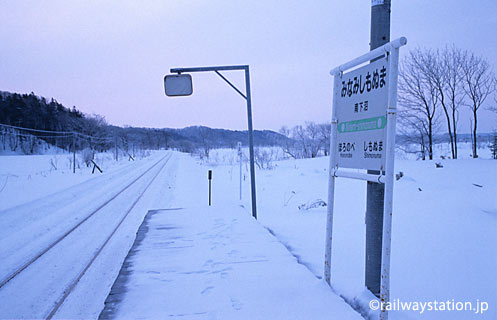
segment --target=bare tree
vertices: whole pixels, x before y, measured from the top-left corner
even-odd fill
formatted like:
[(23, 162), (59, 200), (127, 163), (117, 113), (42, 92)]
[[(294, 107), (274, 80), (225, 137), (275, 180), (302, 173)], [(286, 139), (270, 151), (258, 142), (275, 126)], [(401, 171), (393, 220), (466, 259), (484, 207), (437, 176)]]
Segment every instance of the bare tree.
[(279, 131), (279, 133), (283, 134), (285, 136), (290, 139), (285, 140), (284, 144), (282, 146), (283, 152), (289, 156), (295, 159), (297, 159), (298, 156), (297, 151), (296, 144), (291, 135), (292, 130), (290, 130), (287, 126), (283, 126)]
[(299, 158), (307, 158), (309, 153), (307, 138), (306, 132), (305, 128), (301, 125), (298, 125), (292, 129), (292, 138), (296, 141), (296, 145), (297, 147), (300, 151)]
[(323, 123), (318, 125), (319, 127), (319, 133), (322, 146), (323, 146), (324, 156), (328, 156), (329, 154), (330, 147), (331, 127), (331, 122), (326, 122), (328, 123)]
[(440, 93), (430, 71), (431, 68), (436, 68), (436, 60), (431, 52), (424, 52), (418, 49), (410, 52), (406, 59), (402, 64), (400, 70), (398, 87), (399, 89), (399, 121), (404, 127), (405, 132), (419, 137), (417, 140), (421, 147), (423, 158), (426, 151), (430, 160), (433, 159), (433, 137), (438, 124), (437, 110), (437, 106), (441, 98)]
[(493, 88), (494, 93), (494, 97), (493, 98), (494, 102), (493, 105), (488, 108), (489, 110), (494, 112), (497, 113), (497, 76), (493, 78), (494, 86), (494, 90)]
[(482, 57), (471, 54), (465, 62), (463, 66), (464, 78), (464, 89), (469, 101), (468, 105), (473, 114), (472, 123), (472, 152), (473, 158), (478, 158), (477, 149), (477, 128), (478, 120), (477, 115), (478, 111), (485, 101), (488, 96), (495, 90), (494, 75), (493, 75), (488, 61)]
[(310, 158), (314, 158), (318, 155), (322, 145), (322, 140), (320, 136), (320, 134), (321, 134), (319, 125), (313, 122), (306, 122), (305, 132), (307, 140), (308, 145), (308, 149), (310, 153)]
[[(426, 119), (406, 110), (399, 110), (399, 134), (402, 136), (397, 140), (397, 144), (400, 149), (406, 153), (413, 153), (418, 155), (418, 157), (425, 161), (429, 149)], [(413, 150), (412, 145), (418, 146), (420, 148)]]
[(210, 133), (210, 128), (204, 127), (199, 127), (198, 129), (198, 133), (202, 147), (203, 154), (202, 152), (200, 156), (207, 158), (208, 160), (210, 151), (213, 148), (211, 140), (210, 142), (211, 131)]
[(468, 55), (467, 51), (463, 51), (455, 47), (450, 48), (446, 48), (442, 53), (441, 57), (443, 65), (444, 76), (446, 85), (447, 99), (448, 101), (446, 106), (450, 114), (453, 133), (453, 159), (457, 159), (458, 154), (457, 141), (457, 126), (459, 118), (459, 107), (463, 104), (465, 96), (464, 91), (464, 82), (463, 84), (464, 76), (463, 67), (466, 62)]
[(283, 151), (290, 156), (296, 159), (299, 158), (313, 158), (317, 157), (323, 145), (322, 129), (320, 125), (313, 122), (306, 122), (304, 126), (298, 125), (290, 129), (283, 127), (280, 130), (281, 133), (290, 138), (283, 147)]
[(83, 139), (86, 139), (89, 146), (91, 150), (95, 150), (95, 143), (92, 138), (100, 138), (105, 137), (106, 133), (107, 121), (106, 123), (105, 117), (101, 116), (97, 114), (92, 115), (87, 117), (86, 121), (82, 122), (80, 132), (87, 136)]
[(421, 53), (421, 59), (426, 73), (429, 77), (429, 81), (433, 84), (437, 91), (439, 96), (439, 102), (445, 116), (453, 160), (457, 158), (457, 131), (458, 109), (464, 96), (462, 86), (462, 69), (466, 53), (454, 47), (450, 49), (446, 48), (442, 51), (427, 50)]
[(261, 148), (258, 147), (254, 148), (254, 161), (256, 165), (257, 165), (259, 169), (272, 169), (274, 168), (273, 163), (273, 161), (275, 157), (274, 150), (271, 148)]
[(489, 146), (489, 150), (490, 148), (491, 154), (493, 159), (497, 159), (497, 131), (494, 131)]

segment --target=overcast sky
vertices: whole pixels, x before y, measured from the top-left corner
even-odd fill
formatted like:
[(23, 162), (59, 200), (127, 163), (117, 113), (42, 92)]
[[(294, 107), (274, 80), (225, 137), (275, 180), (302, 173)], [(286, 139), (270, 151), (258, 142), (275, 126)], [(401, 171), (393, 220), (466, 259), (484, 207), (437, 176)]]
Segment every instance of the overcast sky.
[[(332, 78), (328, 70), (369, 50), (370, 0), (319, 0), (313, 1), (283, 0), (250, 1), (242, 0), (160, 0), (152, 1), (104, 0), (0, 0), (0, 90), (24, 93), (34, 92), (38, 95), (55, 98), (66, 106), (75, 106), (84, 112), (102, 114), (111, 124), (152, 127), (181, 127), (195, 125), (246, 130), (246, 102), (214, 73), (194, 74), (194, 96), (168, 99), (164, 94), (163, 77), (174, 67), (244, 64), (250, 64), (253, 104), (254, 128), (278, 130), (283, 125), (293, 126), (308, 121), (327, 122), (331, 115)], [(497, 66), (497, 0), (392, 0), (391, 39), (406, 35), (409, 45), (401, 49), (401, 55), (416, 47), (438, 48), (453, 44), (486, 57), (495, 70)], [(488, 132), (497, 126), (497, 117), (487, 111), (481, 111), (480, 132)], [(240, 88), (244, 89), (243, 71), (226, 73)], [(461, 131), (468, 132), (469, 120), (465, 118), (460, 123)]]

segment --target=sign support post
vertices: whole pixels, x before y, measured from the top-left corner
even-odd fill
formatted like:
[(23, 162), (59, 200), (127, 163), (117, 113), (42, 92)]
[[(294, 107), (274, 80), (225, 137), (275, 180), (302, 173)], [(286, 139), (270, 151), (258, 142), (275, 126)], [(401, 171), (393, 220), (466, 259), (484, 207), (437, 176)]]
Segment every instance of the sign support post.
[[(365, 285), (375, 296), (380, 297), (381, 279), (381, 263), (383, 220), (384, 201), (385, 189), (384, 184), (372, 182), (367, 182), (366, 228), (366, 254), (365, 277)], [(390, 18), (391, 0), (373, 0), (371, 4), (370, 46), (370, 51), (385, 44), (390, 41)], [(381, 174), (378, 171), (372, 170), (368, 173)]]
[[(392, 224), (393, 202), (394, 165), (395, 151), (396, 120), (397, 110), (397, 82), (398, 74), (399, 52), (398, 48), (390, 52), (390, 84), (388, 100), (387, 117), (387, 133), (386, 150), (387, 154), (385, 170), (386, 179), (384, 197), (383, 224), (382, 251), (381, 270), (380, 302), (388, 302), (390, 297), (390, 269), (391, 247), (391, 230)], [(388, 319), (388, 312), (380, 304), (380, 319)]]
[[(251, 102), (250, 75), (248, 65), (236, 65), (234, 66), (224, 66), (204, 67), (176, 68), (170, 69), (170, 73), (177, 73), (179, 76), (181, 73), (198, 72), (206, 72), (213, 71), (227, 83), (231, 87), (246, 100), (247, 106), (248, 132), (249, 138), (249, 148), (250, 168), (251, 184), (252, 216), (257, 220), (256, 195), (255, 172), (255, 167), (253, 139), (252, 113)], [(237, 70), (244, 71), (245, 75), (245, 94), (244, 94), (224, 76), (219, 71), (235, 71)], [(186, 89), (185, 94), (177, 94), (180, 95), (189, 95), (192, 91), (192, 87), (191, 84), (187, 91)], [(167, 77), (170, 76), (165, 76), (165, 84)], [(168, 90), (166, 86), (166, 95)]]
[[(399, 48), (407, 44), (407, 39), (403, 37), (386, 44), (334, 69), (330, 72), (334, 77), (334, 85), (331, 130), (330, 147), (330, 155), (326, 233), (324, 273), (324, 279), (331, 285), (332, 230), (333, 225), (335, 177), (343, 177), (368, 181), (385, 184), (383, 215), (383, 232), (381, 258), (380, 319), (384, 320), (388, 319), (388, 314), (383, 305), (389, 300), (392, 213), (393, 201), (394, 165), (397, 104), (397, 88), (399, 53)], [(350, 168), (367, 170), (367, 173), (340, 170), (340, 168)], [(374, 59), (374, 62), (344, 74), (344, 72)], [(380, 174), (373, 174), (371, 170), (375, 170)]]
[[(336, 164), (335, 164), (337, 140), (337, 123), (335, 103), (335, 97), (338, 92), (334, 92), (333, 97), (333, 102), (331, 123), (330, 146), (330, 162), (329, 166), (328, 201), (327, 211), (326, 228), (325, 258), (324, 275), (325, 281), (331, 286), (331, 265), (332, 243), (333, 216), (334, 210), (334, 201), (335, 179), (336, 178), (335, 174)], [(334, 76), (334, 83), (340, 80), (340, 76), (336, 74)]]

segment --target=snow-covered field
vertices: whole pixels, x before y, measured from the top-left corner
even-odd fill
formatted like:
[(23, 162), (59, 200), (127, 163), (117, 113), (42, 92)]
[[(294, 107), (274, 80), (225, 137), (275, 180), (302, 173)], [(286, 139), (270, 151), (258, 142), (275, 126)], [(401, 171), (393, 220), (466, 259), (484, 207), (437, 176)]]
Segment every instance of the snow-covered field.
[[(469, 159), (470, 150), (466, 144), (461, 146), (460, 154), (463, 160), (442, 160), (439, 155), (447, 156), (449, 151), (445, 144), (435, 147), (437, 159), (432, 161), (403, 160), (411, 156), (399, 154), (396, 164), (396, 172), (402, 171), (405, 176), (395, 183), (392, 246), (391, 279), (391, 298), (406, 302), (423, 302), (438, 301), (471, 302), (475, 309), (478, 301), (488, 302), (489, 310), (477, 315), (470, 311), (429, 311), (391, 312), (391, 319), (496, 319), (497, 312), (497, 160), (490, 160), (488, 149), (480, 149), (480, 159)], [(326, 207), (299, 211), (299, 206), (308, 205), (327, 198), (327, 180), (328, 158), (313, 159), (275, 161), (275, 170), (258, 170), (257, 181), (259, 222), (269, 229), (294, 254), (298, 261), (306, 266), (318, 277), (322, 277), (323, 269), (324, 241)], [(335, 291), (366, 316), (374, 314), (367, 306), (371, 296), (364, 292), (365, 226), (366, 182), (339, 178), (336, 189), (332, 276), (332, 285)], [(213, 165), (213, 201), (217, 204), (238, 201), (238, 165)], [(244, 165), (243, 204), (250, 209), (249, 178)], [(436, 168), (435, 162), (441, 163), (444, 168)]]
[[(497, 161), (490, 159), (483, 148), (479, 159), (442, 160), (437, 153), (437, 160), (429, 161), (406, 160), (402, 155), (397, 158), (395, 172), (403, 171), (404, 175), (395, 185), (391, 274), (391, 298), (406, 302), (454, 301), (471, 302), (475, 306), (480, 301), (489, 303), (487, 312), (477, 315), (472, 311), (392, 311), (390, 319), (495, 319), (497, 314), (497, 168)], [(326, 206), (300, 211), (302, 205), (308, 206), (318, 200), (326, 200), (328, 157), (312, 159), (292, 160), (274, 160), (272, 170), (257, 170), (258, 222), (276, 236), (295, 257), (297, 261), (306, 267), (318, 278), (322, 277), (323, 264)], [(239, 168), (235, 151), (225, 150), (218, 153), (219, 163), (209, 162), (177, 153), (150, 191), (147, 199), (138, 207), (141, 211), (125, 229), (129, 234), (123, 234), (113, 247), (129, 247), (134, 237), (134, 230), (148, 209), (207, 206), (207, 170), (213, 169), (213, 204), (220, 210), (242, 204), (250, 215), (250, 182), (246, 164), (243, 165), (242, 200), (239, 200)], [(366, 183), (360, 181), (338, 178), (336, 190), (332, 276), (333, 290), (364, 315), (373, 315), (367, 304), (370, 297), (364, 290), (365, 220)], [(0, 216), (7, 211), (14, 213), (18, 205), (38, 202), (52, 193), (64, 190), (95, 178), (90, 169), (83, 169), (75, 175), (68, 169), (50, 170), (50, 156), (7, 156), (0, 159)], [(102, 257), (98, 267), (90, 271), (75, 293), (68, 298), (68, 306), (60, 312), (63, 317), (95, 316), (103, 306), (105, 295), (99, 291), (110, 290), (111, 280), (117, 276), (115, 260), (124, 260), (122, 252), (117, 259), (110, 254)], [(124, 161), (104, 169), (106, 174), (129, 171), (143, 159), (135, 163)], [(95, 297), (87, 298), (86, 292), (96, 292)], [(114, 265), (108, 273), (100, 272), (110, 265)], [(435, 162), (440, 162), (444, 168), (435, 168)], [(459, 154), (470, 153), (464, 148)], [(6, 243), (2, 242), (1, 248), (5, 249)], [(100, 287), (96, 282), (105, 282)]]

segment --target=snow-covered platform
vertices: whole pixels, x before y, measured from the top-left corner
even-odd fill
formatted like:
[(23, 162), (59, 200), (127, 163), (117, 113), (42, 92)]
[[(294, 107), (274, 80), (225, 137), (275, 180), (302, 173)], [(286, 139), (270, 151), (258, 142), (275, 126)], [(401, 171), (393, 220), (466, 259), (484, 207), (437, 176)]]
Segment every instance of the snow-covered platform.
[(323, 280), (319, 280), (304, 266), (299, 263), (276, 238), (249, 215), (248, 211), (240, 207), (201, 207), (201, 208), (149, 211), (139, 230), (134, 244), (128, 255), (107, 299), (100, 318), (135, 318), (228, 319), (363, 319), (331, 290)]

